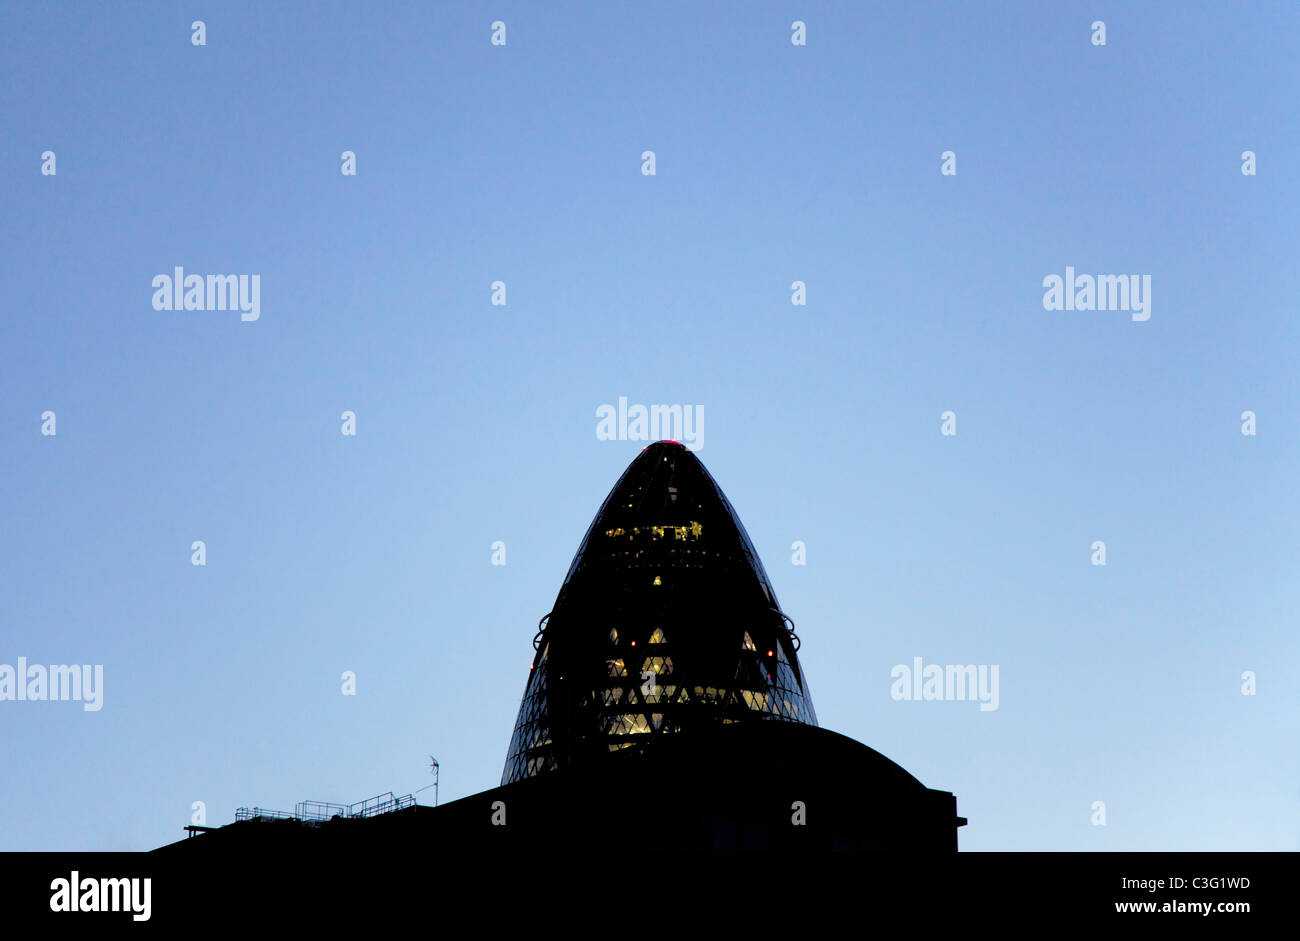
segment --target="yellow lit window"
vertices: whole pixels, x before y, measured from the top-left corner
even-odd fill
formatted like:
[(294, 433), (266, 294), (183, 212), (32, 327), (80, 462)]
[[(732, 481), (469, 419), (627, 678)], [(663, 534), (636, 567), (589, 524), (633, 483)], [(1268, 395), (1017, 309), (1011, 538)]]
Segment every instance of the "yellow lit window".
[(651, 730), (645, 715), (629, 714), (614, 717), (610, 730), (610, 734), (617, 735), (646, 733)]
[(641, 672), (651, 671), (657, 675), (662, 674), (666, 675), (672, 672), (673, 668), (672, 658), (668, 657), (649, 657), (644, 660)]

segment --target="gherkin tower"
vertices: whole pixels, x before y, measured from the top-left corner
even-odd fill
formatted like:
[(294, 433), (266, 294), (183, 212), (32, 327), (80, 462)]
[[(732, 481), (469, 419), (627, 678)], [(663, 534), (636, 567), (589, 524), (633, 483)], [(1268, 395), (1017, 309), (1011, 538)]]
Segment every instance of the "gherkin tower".
[(645, 448), (622, 475), (598, 511), (573, 560), (550, 613), (543, 618), (534, 642), (536, 651), (508, 751), (502, 785), (581, 764), (616, 751), (646, 747), (665, 737), (728, 723), (786, 722), (817, 726), (817, 719), (797, 654), (799, 642), (780, 607), (758, 555), (729, 501), (695, 454), (676, 441), (660, 441)]

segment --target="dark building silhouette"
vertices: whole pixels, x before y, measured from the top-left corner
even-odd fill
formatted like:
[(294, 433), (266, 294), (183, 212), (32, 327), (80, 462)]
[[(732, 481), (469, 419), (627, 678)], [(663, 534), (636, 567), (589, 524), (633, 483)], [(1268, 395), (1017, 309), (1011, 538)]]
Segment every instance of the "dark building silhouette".
[(608, 852), (612, 833), (634, 839), (638, 852), (833, 851), (955, 852), (960, 819), (953, 794), (927, 788), (899, 766), (865, 745), (819, 727), (791, 620), (782, 612), (757, 553), (729, 501), (696, 456), (678, 442), (662, 441), (644, 448), (602, 503), (534, 640), (535, 654), (507, 754), (500, 787), (437, 807), (411, 806), (409, 797), (382, 802), (379, 812), (338, 813), (329, 820), (242, 810), (239, 822), (163, 848), (166, 853), (244, 852), (273, 845), (380, 853), (428, 841), (451, 853), (535, 853), (539, 846), (578, 852)]
[(502, 785), (560, 768), (574, 767), (618, 750), (641, 747), (651, 739), (723, 724), (783, 721), (817, 726), (817, 719), (797, 655), (799, 643), (747, 534), (725, 495), (695, 455), (677, 442), (659, 442), (644, 449), (615, 485), (590, 526), (554, 603), (535, 639), (536, 653), (508, 752)]

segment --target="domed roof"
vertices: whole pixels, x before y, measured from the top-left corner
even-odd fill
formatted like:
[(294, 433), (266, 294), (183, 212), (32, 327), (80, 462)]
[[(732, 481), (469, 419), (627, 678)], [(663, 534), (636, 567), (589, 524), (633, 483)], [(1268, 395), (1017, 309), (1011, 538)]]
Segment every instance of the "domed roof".
[(726, 723), (784, 721), (816, 726), (817, 720), (797, 656), (798, 642), (779, 606), (762, 563), (729, 501), (695, 454), (677, 442), (663, 441), (647, 446), (622, 475), (598, 511), (575, 556), (552, 608), (534, 642), (537, 650), (507, 756), (503, 784), (698, 728)]

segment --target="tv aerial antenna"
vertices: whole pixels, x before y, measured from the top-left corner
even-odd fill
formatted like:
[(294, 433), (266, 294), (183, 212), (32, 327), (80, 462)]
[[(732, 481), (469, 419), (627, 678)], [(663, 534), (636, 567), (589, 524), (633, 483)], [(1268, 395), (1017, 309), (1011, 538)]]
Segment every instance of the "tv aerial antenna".
[(437, 760), (432, 756), (430, 756), (431, 766), (431, 773), (434, 779), (432, 783), (416, 790), (417, 791), (413, 792), (417, 794), (432, 787), (435, 792), (435, 808), (438, 804), (438, 782), (440, 766)]

